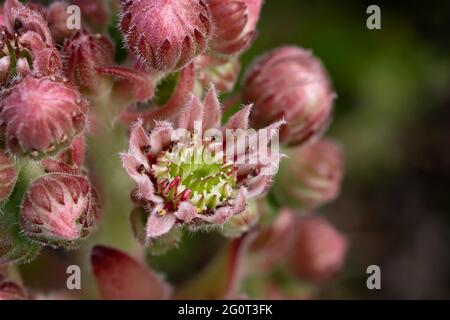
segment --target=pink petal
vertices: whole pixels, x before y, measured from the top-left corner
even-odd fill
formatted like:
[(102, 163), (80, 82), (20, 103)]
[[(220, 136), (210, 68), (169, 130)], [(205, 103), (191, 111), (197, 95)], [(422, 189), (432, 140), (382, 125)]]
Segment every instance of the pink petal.
[(232, 116), (228, 121), (223, 128), (224, 131), (228, 129), (236, 130), (239, 129), (244, 129), (244, 130), (248, 128), (249, 118), (252, 107), (252, 105), (249, 105), (245, 106), (239, 111)]
[(172, 229), (176, 222), (176, 217), (172, 214), (165, 214), (164, 216), (160, 216), (157, 212), (158, 208), (155, 208), (150, 215), (147, 224), (147, 238), (149, 239), (158, 237), (168, 232)]
[(167, 299), (170, 295), (170, 286), (160, 279), (160, 277), (133, 258), (122, 252), (114, 249), (102, 246), (95, 246), (92, 251), (91, 258), (91, 262), (95, 278), (101, 297), (106, 300), (156, 300)]
[(204, 100), (203, 128), (204, 129), (216, 128), (220, 126), (221, 117), (222, 113), (220, 104), (215, 87), (212, 84)]

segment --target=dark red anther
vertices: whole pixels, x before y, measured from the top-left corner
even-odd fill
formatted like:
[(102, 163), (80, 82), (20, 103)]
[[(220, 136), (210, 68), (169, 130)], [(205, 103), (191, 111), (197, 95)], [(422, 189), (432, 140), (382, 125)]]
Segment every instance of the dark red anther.
[(183, 191), (180, 196), (180, 201), (185, 201), (189, 200), (190, 196), (192, 192), (192, 190), (191, 189), (187, 189)]
[(176, 190), (178, 187), (181, 181), (181, 177), (179, 176), (178, 176), (174, 178), (167, 188), (166, 193), (167, 193), (174, 189)]

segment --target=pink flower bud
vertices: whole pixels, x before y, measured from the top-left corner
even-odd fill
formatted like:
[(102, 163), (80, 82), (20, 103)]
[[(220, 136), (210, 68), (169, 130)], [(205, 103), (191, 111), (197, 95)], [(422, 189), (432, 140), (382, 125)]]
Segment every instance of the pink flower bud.
[(228, 92), (232, 91), (237, 81), (241, 68), (239, 60), (234, 58), (228, 59), (223, 59), (204, 54), (195, 59), (195, 65), (197, 78), (203, 88), (207, 88), (212, 83), (219, 92)]
[(74, 32), (71, 30), (67, 27), (67, 23), (69, 16), (67, 9), (68, 5), (65, 3), (60, 1), (56, 1), (51, 4), (47, 10), (46, 15), (47, 23), (52, 35), (56, 42), (60, 43), (66, 38), (70, 36)]
[(0, 121), (1, 131), (7, 148), (16, 155), (28, 155), (34, 158), (38, 158), (55, 153), (60, 149), (69, 145), (74, 137), (84, 129), (87, 107), (87, 102), (81, 98), (80, 93), (73, 87), (67, 83), (53, 77), (37, 78), (28, 76), (3, 93), (0, 105)]
[(344, 173), (344, 163), (343, 154), (341, 148), (333, 142), (326, 140), (321, 141), (303, 147), (299, 147), (287, 151), (287, 157), (280, 167), (275, 186), (273, 190), (278, 200), (285, 205), (295, 208), (301, 208), (312, 209), (336, 199), (340, 192), (342, 180)]
[(264, 0), (237, 0), (233, 1), (227, 0), (209, 0), (208, 2), (211, 13), (213, 24), (213, 36), (209, 45), (212, 52), (224, 55), (228, 55), (241, 53), (249, 47), (257, 35), (256, 26), (259, 19), (260, 11)]
[(114, 48), (110, 40), (104, 36), (99, 34), (94, 35), (85, 30), (80, 30), (73, 34), (73, 36), (65, 41), (62, 54), (67, 60), (65, 71), (65, 75), (75, 84), (83, 90), (94, 91), (97, 89), (101, 77), (96, 68), (112, 66), (114, 62)]
[(97, 246), (93, 248), (91, 256), (91, 263), (94, 274), (101, 298), (109, 300), (155, 300), (166, 299), (170, 296), (171, 290), (170, 286), (161, 279), (153, 272), (137, 261), (133, 258), (122, 252), (114, 249), (102, 246)]
[(7, 279), (0, 279), (0, 301), (3, 300), (25, 300), (28, 298), (28, 294), (26, 292), (21, 286), (14, 282), (6, 280)]
[(45, 245), (73, 247), (78, 241), (87, 237), (95, 226), (99, 216), (99, 211), (97, 195), (87, 178), (79, 175), (72, 175), (60, 173), (52, 173), (38, 178), (30, 184), (23, 200), (20, 213), (20, 225), (27, 237)]
[(302, 218), (297, 221), (296, 228), (296, 236), (291, 250), (289, 256), (289, 265), (293, 272), (298, 276), (306, 280), (317, 282), (321, 282), (329, 280), (342, 268), (345, 258), (348, 246), (346, 238), (328, 222), (322, 218), (315, 216)]
[(9, 56), (5, 56), (1, 58), (0, 59), (0, 85), (2, 85), (7, 81), (9, 74), (10, 61), (10, 57)]
[(318, 59), (313, 56), (309, 51), (295, 47), (282, 47), (265, 55), (256, 62), (248, 73), (244, 82), (243, 95), (245, 102), (254, 102), (254, 110), (252, 114), (251, 121), (254, 127), (260, 127), (284, 117), (288, 124), (281, 129), (280, 140), (290, 145), (298, 145), (320, 137), (329, 123), (332, 106), (335, 95), (333, 91), (326, 71)]
[(126, 0), (122, 8), (121, 29), (124, 34), (127, 47), (133, 53), (144, 63), (149, 67), (156, 70), (167, 72), (182, 68), (188, 64), (206, 49), (211, 33), (210, 21), (211, 17), (207, 6), (203, 0)]
[(13, 162), (5, 153), (4, 150), (0, 150), (0, 202), (8, 198), (14, 187), (18, 174)]

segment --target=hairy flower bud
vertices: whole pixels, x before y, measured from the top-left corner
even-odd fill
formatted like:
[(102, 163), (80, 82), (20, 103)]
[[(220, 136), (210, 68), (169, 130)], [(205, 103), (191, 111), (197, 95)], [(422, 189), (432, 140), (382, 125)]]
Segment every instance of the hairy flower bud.
[(160, 71), (169, 72), (183, 67), (190, 63), (194, 58), (206, 49), (211, 34), (210, 19), (210, 14), (207, 6), (203, 0), (128, 0), (123, 3), (121, 22), (120, 26), (125, 38), (128, 49), (150, 68)]
[(212, 83), (219, 92), (228, 92), (232, 91), (237, 81), (241, 68), (239, 60), (235, 58), (227, 59), (219, 58), (204, 54), (195, 59), (195, 67), (198, 81), (199, 81), (202, 88), (207, 88)]
[(259, 19), (260, 11), (264, 0), (208, 0), (208, 4), (210, 9), (213, 23), (213, 35), (209, 46), (212, 52), (223, 55), (229, 55), (241, 53), (249, 47), (256, 36), (256, 26)]
[(101, 76), (96, 69), (102, 67), (108, 67), (114, 65), (114, 48), (110, 40), (104, 36), (99, 34), (93, 35), (84, 29), (74, 33), (72, 37), (66, 40), (61, 54), (66, 58), (65, 73), (66, 77), (79, 87), (81, 90), (96, 91)]
[(77, 245), (78, 241), (87, 237), (95, 226), (99, 216), (99, 211), (97, 194), (86, 177), (78, 175), (72, 175), (60, 173), (53, 173), (39, 177), (29, 185), (22, 203), (20, 214), (20, 225), (27, 237), (45, 245), (72, 247)]
[[(246, 107), (237, 113), (221, 128), (221, 107), (215, 90), (212, 86), (202, 103), (193, 95), (177, 121), (178, 125), (176, 129), (169, 122), (158, 122), (149, 135), (144, 128), (141, 120), (132, 127), (129, 152), (122, 154), (122, 161), (125, 169), (129, 175), (137, 184), (137, 196), (142, 203), (146, 203), (149, 213), (147, 224), (147, 241), (160, 237), (168, 232), (178, 224), (187, 225), (193, 228), (222, 225), (233, 216), (241, 213), (246, 209), (247, 201), (263, 194), (269, 186), (280, 158), (278, 151), (266, 152), (265, 148), (272, 142), (282, 122), (277, 122), (259, 132), (253, 131), (251, 135), (243, 134), (226, 139), (216, 135), (223, 132), (246, 132), (251, 107)], [(215, 132), (215, 136), (203, 137), (198, 131), (198, 126), (210, 134)], [(254, 145), (247, 145), (249, 140), (254, 141)], [(258, 136), (266, 139), (255, 141)], [(180, 133), (184, 133), (184, 137), (176, 137)]]
[(4, 150), (0, 150), (0, 202), (8, 198), (14, 187), (18, 174), (16, 169), (13, 163), (10, 158), (5, 154)]
[(332, 89), (328, 75), (326, 71), (318, 59), (313, 56), (309, 51), (295, 47), (283, 47), (270, 52), (255, 62), (247, 74), (244, 83), (243, 96), (246, 103), (254, 102), (254, 110), (251, 120), (253, 126), (257, 128), (272, 122), (277, 119), (284, 118), (288, 124), (282, 128), (280, 137), (281, 141), (290, 145), (298, 145), (320, 137), (328, 125), (335, 95)]
[(80, 93), (73, 87), (64, 81), (51, 77), (36, 78), (28, 76), (4, 92), (0, 104), (0, 128), (7, 148), (16, 155), (28, 155), (34, 158), (40, 158), (47, 155), (56, 153), (60, 148), (68, 146), (76, 135), (81, 132), (85, 124), (85, 117), (87, 110), (87, 102), (81, 98)]
[(333, 277), (342, 268), (345, 258), (348, 246), (346, 238), (328, 222), (324, 219), (316, 216), (310, 216), (298, 219), (296, 226), (296, 234), (292, 249), (289, 255), (289, 266), (296, 275), (306, 280), (317, 282), (321, 282), (326, 281)]
[(333, 142), (326, 140), (321, 141), (302, 147), (298, 147), (287, 151), (287, 158), (280, 168), (273, 191), (278, 200), (284, 205), (294, 208), (301, 208), (312, 209), (336, 199), (340, 191), (344, 170), (344, 163), (343, 154), (341, 148)]
[(46, 12), (46, 17), (49, 28), (53, 37), (57, 43), (61, 43), (64, 39), (70, 36), (74, 31), (69, 29), (67, 23), (69, 16), (67, 9), (68, 6), (65, 2), (57, 1), (52, 3), (49, 7)]

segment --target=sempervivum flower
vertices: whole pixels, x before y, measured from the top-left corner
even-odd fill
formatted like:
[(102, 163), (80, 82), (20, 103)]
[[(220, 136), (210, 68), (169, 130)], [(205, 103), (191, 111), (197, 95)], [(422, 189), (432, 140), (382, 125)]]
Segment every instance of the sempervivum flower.
[[(250, 108), (246, 107), (232, 117), (224, 127), (220, 129), (221, 109), (214, 88), (210, 88), (203, 105), (194, 95), (180, 117), (176, 131), (170, 123), (160, 121), (148, 136), (140, 121), (135, 124), (131, 133), (129, 153), (122, 154), (123, 164), (127, 172), (137, 183), (136, 198), (150, 209), (146, 232), (148, 240), (165, 234), (177, 224), (187, 224), (192, 227), (208, 225), (222, 225), (231, 217), (244, 211), (248, 200), (257, 197), (267, 189), (279, 160), (279, 152), (265, 150), (280, 126), (284, 122), (278, 122), (259, 132), (259, 136), (267, 140), (259, 140), (259, 145), (248, 145), (246, 141), (254, 141), (258, 133), (238, 135), (236, 141), (228, 136), (229, 132), (244, 131), (247, 127)], [(221, 134), (227, 130), (227, 139), (222, 139)], [(245, 156), (252, 161), (241, 161)], [(206, 130), (204, 137), (199, 131)]]
[(241, 68), (239, 59), (235, 58), (228, 59), (218, 58), (204, 53), (195, 59), (195, 66), (196, 76), (202, 88), (205, 88), (212, 83), (220, 92), (228, 92), (232, 91), (237, 81)]
[(276, 119), (284, 117), (288, 124), (281, 129), (280, 138), (282, 142), (292, 145), (298, 145), (321, 136), (328, 124), (335, 95), (333, 91), (326, 71), (318, 59), (313, 56), (309, 51), (295, 47), (282, 47), (265, 55), (254, 64), (249, 71), (244, 82), (243, 96), (245, 101), (254, 103), (254, 111), (251, 118), (252, 125), (257, 128), (262, 127)]
[(8, 198), (14, 187), (17, 178), (17, 174), (18, 174), (13, 162), (11, 160), (5, 153), (4, 150), (0, 150), (0, 202)]
[(45, 77), (39, 78), (28, 76), (4, 92), (0, 104), (0, 121), (1, 129), (6, 146), (13, 154), (28, 155), (34, 158), (39, 158), (56, 152), (62, 147), (68, 146), (74, 137), (84, 128), (87, 109), (87, 103), (81, 97), (79, 92), (65, 81), (52, 77)]
[(212, 52), (223, 55), (230, 55), (240, 53), (249, 47), (256, 36), (256, 26), (259, 18), (263, 0), (208, 0), (208, 4), (210, 9), (213, 22), (213, 36), (210, 42), (209, 46)]
[(93, 35), (84, 29), (76, 32), (70, 38), (65, 41), (62, 53), (66, 60), (65, 69), (65, 73), (66, 77), (83, 90), (87, 90), (91, 91), (96, 89), (100, 81), (100, 75), (95, 68), (108, 67), (114, 65), (114, 48), (110, 40), (104, 36), (99, 34)]
[(302, 147), (298, 147), (287, 151), (288, 158), (280, 168), (276, 181), (276, 188), (274, 188), (274, 193), (278, 200), (284, 204), (293, 208), (301, 208), (312, 209), (336, 199), (340, 191), (342, 179), (344, 174), (344, 163), (343, 154), (341, 148), (333, 142), (326, 140), (321, 141)]
[(346, 238), (327, 221), (325, 219), (315, 216), (308, 216), (310, 217), (299, 218), (296, 223), (296, 230), (292, 249), (289, 255), (289, 265), (292, 271), (298, 276), (303, 279), (316, 282), (322, 282), (331, 279), (342, 267), (344, 263), (348, 246)]
[(20, 213), (20, 225), (27, 237), (44, 245), (72, 247), (76, 245), (78, 241), (87, 237), (94, 228), (99, 217), (99, 211), (97, 194), (86, 177), (79, 175), (73, 175), (62, 173), (53, 173), (39, 177), (29, 185), (23, 200)]
[(124, 34), (127, 47), (133, 53), (150, 68), (160, 71), (169, 72), (183, 67), (189, 63), (206, 49), (211, 34), (210, 21), (210, 14), (206, 4), (203, 0), (126, 0), (122, 8), (121, 29)]

